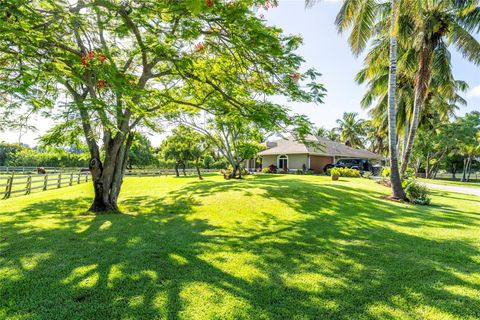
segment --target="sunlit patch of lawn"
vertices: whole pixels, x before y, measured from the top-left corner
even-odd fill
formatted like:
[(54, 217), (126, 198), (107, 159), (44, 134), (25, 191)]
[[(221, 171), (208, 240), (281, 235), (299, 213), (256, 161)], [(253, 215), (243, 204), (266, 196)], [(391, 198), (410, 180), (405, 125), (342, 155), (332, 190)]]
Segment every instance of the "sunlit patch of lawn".
[(0, 201), (0, 319), (317, 319), (480, 319), (480, 197), (446, 192), (434, 193), (432, 206), (425, 207), (391, 202), (379, 197), (389, 193), (388, 189), (366, 179), (343, 179), (333, 183), (328, 177), (285, 175), (261, 175), (241, 180), (224, 180), (215, 174), (200, 182), (193, 177), (126, 178), (120, 198), (122, 214), (83, 215), (93, 196), (90, 183)]
[(476, 181), (472, 182), (473, 181), (467, 182), (462, 182), (459, 180), (452, 180), (432, 179), (419, 179), (419, 181), (429, 183), (444, 185), (451, 186), (470, 187), (475, 188), (480, 188), (480, 182)]

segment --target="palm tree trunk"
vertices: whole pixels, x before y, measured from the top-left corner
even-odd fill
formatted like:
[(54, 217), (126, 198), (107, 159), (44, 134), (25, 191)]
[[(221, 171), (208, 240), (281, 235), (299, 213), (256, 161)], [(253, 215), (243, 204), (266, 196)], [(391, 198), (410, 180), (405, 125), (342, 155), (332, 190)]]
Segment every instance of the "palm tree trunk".
[(419, 124), (425, 96), (431, 77), (431, 68), (433, 52), (433, 46), (431, 43), (427, 43), (422, 46), (422, 48), (420, 52), (419, 65), (415, 80), (415, 94), (414, 107), (412, 121), (410, 128), (410, 131), (402, 161), (400, 172), (401, 176), (403, 177), (408, 166), (410, 160), (416, 134)]
[(430, 164), (429, 153), (427, 153), (426, 161), (425, 166), (425, 171), (426, 177), (425, 177), (426, 179), (430, 179)]
[(405, 154), (406, 146), (409, 134), (410, 128), (410, 124), (409, 120), (407, 116), (405, 116), (405, 123), (404, 134), (402, 148), (402, 160)]
[(396, 84), (396, 74), (397, 52), (396, 25), (396, 18), (398, 13), (397, 2), (396, 0), (391, 0), (392, 10), (392, 14), (390, 30), (390, 66), (389, 71), (388, 94), (388, 117), (390, 164), (390, 170), (391, 172), (390, 177), (392, 188), (394, 198), (403, 199), (407, 199), (401, 183), (400, 175), (398, 169), (398, 160), (396, 144), (396, 110), (395, 106)]

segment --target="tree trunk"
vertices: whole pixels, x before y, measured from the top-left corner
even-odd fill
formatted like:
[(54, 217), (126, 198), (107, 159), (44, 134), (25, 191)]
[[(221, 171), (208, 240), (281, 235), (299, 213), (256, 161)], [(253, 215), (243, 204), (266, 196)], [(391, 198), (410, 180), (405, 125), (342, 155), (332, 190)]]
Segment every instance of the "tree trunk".
[(178, 163), (175, 163), (175, 167), (174, 167), (176, 175), (176, 177), (179, 177), (180, 176), (179, 172), (178, 168), (179, 170), (179, 166)]
[(466, 156), (464, 156), (464, 164), (463, 169), (461, 182), (465, 182), (466, 180), (467, 174), (466, 176), (467, 171), (468, 161), (468, 157)]
[(431, 76), (431, 70), (433, 46), (432, 42), (429, 42), (422, 45), (420, 52), (419, 63), (419, 67), (415, 79), (415, 94), (414, 107), (412, 121), (410, 128), (410, 132), (402, 161), (400, 172), (402, 178), (403, 177), (408, 166), (413, 148), (417, 129), (420, 121), (423, 104), (430, 80)]
[(118, 133), (114, 139), (110, 139), (105, 147), (106, 151), (105, 159), (103, 162), (97, 157), (93, 157), (90, 161), (89, 166), (92, 176), (92, 180), (95, 194), (94, 199), (89, 211), (98, 213), (107, 212), (118, 211), (118, 206), (117, 202), (121, 187), (123, 183), (123, 177), (128, 161), (128, 154), (134, 136), (130, 132), (126, 139), (123, 133)]
[(430, 179), (430, 161), (429, 156), (428, 154), (426, 158), (425, 169), (426, 179)]
[(196, 161), (196, 167), (197, 173), (199, 180), (203, 180), (203, 178), (201, 174), (199, 163), (198, 158)]
[(389, 71), (388, 94), (388, 125), (390, 161), (390, 168), (391, 172), (390, 177), (392, 188), (394, 198), (403, 199), (407, 199), (401, 183), (400, 175), (398, 169), (398, 161), (396, 145), (396, 110), (395, 106), (396, 84), (396, 73), (397, 51), (396, 26), (396, 18), (398, 13), (397, 2), (396, 0), (392, 0), (392, 16), (390, 30), (390, 66)]
[(184, 162), (182, 165), (182, 171), (184, 176), (186, 176), (186, 166)]
[(471, 170), (472, 164), (472, 156), (469, 156), (468, 165), (467, 178), (466, 180), (467, 182), (470, 181)]
[(410, 124), (409, 120), (406, 114), (405, 116), (405, 123), (404, 134), (402, 146), (402, 156), (401, 154), (402, 160), (405, 154), (406, 146), (409, 134)]
[(456, 170), (457, 172), (456, 168), (456, 164), (454, 162), (452, 165), (452, 179), (455, 180), (456, 178)]
[(419, 171), (421, 163), (420, 159), (417, 159), (417, 160), (414, 166), (414, 174), (417, 179), (418, 177)]

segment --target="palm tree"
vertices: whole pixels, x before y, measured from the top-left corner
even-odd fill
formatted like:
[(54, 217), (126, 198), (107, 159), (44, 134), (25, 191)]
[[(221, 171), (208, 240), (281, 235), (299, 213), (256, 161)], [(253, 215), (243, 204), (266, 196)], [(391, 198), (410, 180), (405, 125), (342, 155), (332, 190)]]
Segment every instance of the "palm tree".
[(332, 129), (327, 131), (326, 138), (330, 140), (331, 141), (339, 142), (340, 140), (341, 142), (340, 137), (338, 133), (336, 128), (332, 128)]
[(349, 146), (356, 148), (363, 147), (363, 138), (365, 134), (365, 126), (364, 124), (365, 120), (361, 119), (357, 119), (358, 113), (352, 112), (344, 112), (342, 119), (339, 119), (335, 122), (339, 125), (337, 129), (340, 135), (340, 140)]
[[(354, 54), (357, 55), (364, 50), (368, 42), (378, 30), (389, 30), (389, 56), (390, 60), (388, 82), (388, 122), (390, 165), (391, 172), (390, 176), (392, 187), (393, 197), (401, 199), (407, 199), (402, 186), (398, 169), (398, 163), (396, 137), (396, 112), (395, 105), (396, 83), (397, 45), (397, 31), (398, 5), (396, 0), (393, 0), (389, 3), (380, 3), (375, 0), (356, 1), (354, 0), (345, 0), (335, 22), (340, 33), (347, 29), (351, 28), (349, 39), (350, 46)], [(311, 5), (317, 1), (312, 0), (306, 0), (306, 5)], [(381, 19), (388, 16), (388, 19)], [(385, 22), (389, 20), (390, 24)]]
[(317, 136), (326, 138), (328, 134), (328, 132), (329, 130), (324, 127), (321, 127), (316, 130), (316, 134)]
[(373, 152), (383, 155), (388, 155), (388, 145), (386, 144), (387, 138), (387, 128), (382, 125), (384, 121), (383, 120), (379, 121), (376, 119), (371, 119), (373, 120), (366, 121), (365, 124), (366, 137), (365, 140), (368, 145), (368, 149)]
[(408, 13), (411, 17), (409, 31), (405, 36), (413, 39), (418, 58), (418, 64), (415, 76), (415, 88), (413, 113), (411, 125), (400, 172), (403, 175), (409, 163), (416, 132), (420, 122), (421, 114), (432, 78), (432, 70), (435, 66), (435, 56), (449, 56), (448, 46), (452, 44), (468, 60), (476, 64), (480, 64), (480, 44), (471, 33), (480, 30), (480, 9), (478, 0), (465, 0), (425, 1), (403, 0), (411, 3), (413, 9)]
[[(367, 89), (361, 102), (362, 108), (369, 110), (369, 114), (376, 124), (386, 130), (387, 119), (389, 62), (385, 53), (390, 42), (383, 35), (373, 40), (373, 45), (366, 57), (363, 69), (356, 76), (356, 81), (360, 84), (367, 84)], [(466, 101), (457, 93), (465, 90), (469, 87), (465, 82), (454, 79), (449, 54), (434, 55), (434, 67), (432, 71), (432, 77), (421, 115), (420, 124), (429, 124), (433, 118), (438, 116), (440, 122), (444, 122), (451, 118), (460, 105), (465, 105)], [(397, 86), (397, 104), (396, 108), (397, 114), (397, 123), (396, 130), (399, 140), (403, 140), (402, 152), (405, 152), (405, 143), (408, 139), (410, 123), (412, 118), (415, 72), (417, 61), (411, 42), (405, 42), (398, 45)], [(399, 138), (403, 135), (403, 139)]]
[(398, 9), (396, 0), (391, 0), (391, 21), (389, 34), (390, 40), (390, 44), (389, 53), (390, 59), (388, 83), (388, 127), (389, 143), (390, 165), (390, 177), (392, 185), (393, 196), (400, 199), (406, 199), (406, 195), (401, 183), (400, 176), (398, 170), (398, 162), (396, 138), (396, 110), (395, 106), (396, 84), (397, 51), (396, 22), (397, 21)]

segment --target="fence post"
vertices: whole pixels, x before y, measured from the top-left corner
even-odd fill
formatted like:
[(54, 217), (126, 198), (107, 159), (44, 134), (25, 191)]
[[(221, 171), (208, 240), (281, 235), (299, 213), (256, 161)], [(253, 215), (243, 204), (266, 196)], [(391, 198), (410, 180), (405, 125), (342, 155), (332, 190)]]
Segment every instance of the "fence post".
[(87, 173), (86, 172), (85, 178), (85, 182), (88, 182), (88, 178), (89, 174)]
[(77, 184), (80, 184), (81, 174), (82, 173), (78, 173), (77, 182)]
[(25, 194), (27, 195), (31, 193), (31, 180), (32, 178), (30, 174), (27, 177), (26, 188), (26, 192)]
[(43, 191), (47, 190), (48, 184), (48, 174), (45, 174), (44, 176), (44, 180)]
[(57, 188), (60, 188), (61, 186), (61, 173), (58, 174)]
[(70, 173), (70, 178), (69, 185), (72, 186), (73, 184), (73, 173)]
[(5, 192), (4, 199), (6, 199), (10, 197), (10, 195), (12, 187), (13, 180), (13, 176), (12, 176), (7, 179), (7, 180)]

